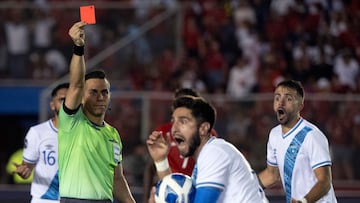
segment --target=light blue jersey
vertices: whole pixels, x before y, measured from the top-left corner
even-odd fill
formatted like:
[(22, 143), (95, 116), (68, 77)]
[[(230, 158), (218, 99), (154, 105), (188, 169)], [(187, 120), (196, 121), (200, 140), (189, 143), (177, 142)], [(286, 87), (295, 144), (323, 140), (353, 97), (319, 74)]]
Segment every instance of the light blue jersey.
[(239, 203), (267, 203), (268, 201), (263, 190), (262, 189), (259, 184), (256, 173), (253, 171), (248, 162), (239, 150), (238, 150), (231, 144), (222, 139), (212, 137), (202, 149), (197, 160), (192, 177), (195, 183), (197, 191), (196, 192), (195, 203), (204, 202), (204, 197), (209, 197), (205, 202), (232, 203), (236, 202)]
[[(327, 139), (323, 133), (314, 125), (307, 121), (301, 118), (295, 126), (290, 131), (285, 134), (282, 133), (281, 125), (276, 126), (270, 131), (267, 149), (267, 163), (274, 167), (278, 167), (286, 195), (287, 202), (290, 202), (291, 198), (302, 199), (307, 194), (317, 181), (313, 170), (322, 166), (331, 165), (331, 161)], [(331, 185), (331, 188), (327, 195), (326, 195), (316, 202), (318, 203), (337, 203), (333, 187)]]
[(28, 163), (35, 164), (33, 182), (32, 180), (31, 189), (32, 203), (41, 203), (52, 202), (50, 203), (59, 202), (60, 197), (59, 194), (58, 167), (58, 143), (57, 130), (54, 126), (51, 120), (41, 123), (30, 128), (25, 138), (23, 157), (23, 160)]

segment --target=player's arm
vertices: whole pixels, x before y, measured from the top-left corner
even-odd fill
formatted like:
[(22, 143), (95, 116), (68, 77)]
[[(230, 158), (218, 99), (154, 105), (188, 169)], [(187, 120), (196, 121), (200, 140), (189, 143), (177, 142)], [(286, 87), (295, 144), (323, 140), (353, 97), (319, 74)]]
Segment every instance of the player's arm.
[(156, 170), (153, 161), (149, 161), (146, 166), (144, 171), (143, 180), (144, 184), (143, 185), (144, 194), (143, 192), (143, 203), (147, 203), (150, 196), (151, 191), (156, 178)]
[[(69, 35), (72, 39), (74, 43), (74, 52), (71, 59), (70, 66), (70, 80), (69, 78), (70, 85), (66, 95), (65, 106), (69, 109), (73, 110), (79, 107), (81, 103), (82, 96), (85, 83), (84, 79), (85, 71), (85, 64), (83, 51), (85, 43), (84, 25), (85, 27), (86, 23), (82, 22), (77, 22), (71, 27), (69, 31)], [(82, 49), (82, 54), (80, 53)]]
[(21, 164), (13, 163), (13, 164), (16, 168), (16, 170), (14, 172), (18, 174), (18, 175), (24, 179), (25, 179), (29, 178), (35, 165), (35, 164), (28, 163), (24, 161), (23, 160)]
[(280, 176), (278, 168), (270, 165), (267, 165), (266, 169), (265, 169), (261, 172), (258, 175), (260, 185), (264, 188), (267, 188), (275, 184), (280, 181)]
[(36, 164), (36, 161), (38, 158), (34, 151), (36, 149), (38, 149), (38, 142), (37, 138), (39, 133), (36, 129), (37, 128), (30, 127), (25, 137), (24, 142), (25, 144), (21, 154), (22, 154), (22, 159), (21, 163), (17, 162), (18, 163), (12, 163), (14, 167), (15, 165), (15, 170), (14, 172), (24, 179), (26, 179), (30, 177), (33, 170)]
[(196, 193), (194, 203), (216, 203), (218, 199), (219, 198), (222, 191), (220, 188), (210, 187), (200, 187), (196, 189)]
[(304, 197), (307, 201), (309, 203), (315, 202), (327, 194), (331, 187), (332, 178), (331, 177), (331, 168), (328, 164), (328, 166), (324, 166), (314, 169), (314, 173), (317, 179), (317, 181), (316, 183), (311, 189)]
[(121, 202), (124, 203), (135, 203), (135, 200), (130, 191), (130, 189), (124, 175), (123, 170), (122, 164), (118, 164), (115, 169), (114, 174), (113, 195)]

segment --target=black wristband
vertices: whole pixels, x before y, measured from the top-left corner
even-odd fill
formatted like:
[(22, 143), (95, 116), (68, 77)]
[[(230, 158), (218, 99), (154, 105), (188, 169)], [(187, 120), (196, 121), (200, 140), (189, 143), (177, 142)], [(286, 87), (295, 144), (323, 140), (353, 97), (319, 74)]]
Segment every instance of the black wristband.
[(82, 56), (84, 55), (84, 46), (80, 46), (74, 45), (73, 48), (73, 52), (75, 55)]

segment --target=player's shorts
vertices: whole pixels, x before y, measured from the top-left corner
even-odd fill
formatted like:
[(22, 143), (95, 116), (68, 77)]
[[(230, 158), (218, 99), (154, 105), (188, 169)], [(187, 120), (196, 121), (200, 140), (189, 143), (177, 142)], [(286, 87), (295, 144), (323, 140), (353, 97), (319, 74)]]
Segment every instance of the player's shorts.
[(58, 203), (61, 201), (59, 200), (55, 200), (43, 199), (35, 197), (32, 197), (31, 202), (32, 203)]
[(60, 201), (60, 203), (112, 203), (112, 201), (110, 200), (90, 200), (84, 199), (68, 198), (62, 197)]

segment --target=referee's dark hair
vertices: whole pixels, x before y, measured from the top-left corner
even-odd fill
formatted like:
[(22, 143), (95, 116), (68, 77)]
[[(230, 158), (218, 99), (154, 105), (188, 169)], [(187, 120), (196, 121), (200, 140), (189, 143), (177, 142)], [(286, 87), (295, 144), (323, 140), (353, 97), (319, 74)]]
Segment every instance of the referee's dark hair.
[(89, 79), (105, 79), (106, 77), (106, 75), (104, 71), (102, 70), (93, 70), (95, 71), (88, 72), (85, 76), (85, 81)]

